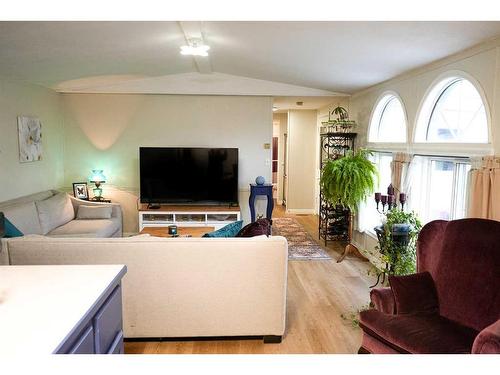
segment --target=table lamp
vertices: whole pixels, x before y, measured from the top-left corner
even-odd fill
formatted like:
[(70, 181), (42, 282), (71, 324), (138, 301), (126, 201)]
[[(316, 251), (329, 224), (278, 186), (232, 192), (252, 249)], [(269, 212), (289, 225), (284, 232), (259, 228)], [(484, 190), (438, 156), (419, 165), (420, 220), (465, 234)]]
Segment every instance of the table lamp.
[(93, 189), (94, 197), (98, 199), (102, 198), (102, 190), (100, 187), (101, 184), (106, 182), (106, 178), (103, 173), (103, 170), (94, 169), (96, 170), (92, 170), (92, 173), (89, 181), (95, 184), (95, 188)]

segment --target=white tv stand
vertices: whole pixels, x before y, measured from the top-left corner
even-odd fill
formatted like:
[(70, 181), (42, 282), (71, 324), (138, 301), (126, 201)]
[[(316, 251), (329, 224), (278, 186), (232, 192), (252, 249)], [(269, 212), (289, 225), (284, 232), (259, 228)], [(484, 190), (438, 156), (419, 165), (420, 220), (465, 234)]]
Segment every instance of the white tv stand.
[(179, 205), (163, 205), (158, 209), (152, 209), (143, 204), (139, 209), (139, 233), (146, 227), (162, 227), (170, 225), (176, 225), (180, 227), (198, 227), (202, 226), (213, 227), (217, 230), (230, 223), (240, 220), (241, 214), (239, 206), (231, 206), (227, 205), (219, 206), (201, 206)]

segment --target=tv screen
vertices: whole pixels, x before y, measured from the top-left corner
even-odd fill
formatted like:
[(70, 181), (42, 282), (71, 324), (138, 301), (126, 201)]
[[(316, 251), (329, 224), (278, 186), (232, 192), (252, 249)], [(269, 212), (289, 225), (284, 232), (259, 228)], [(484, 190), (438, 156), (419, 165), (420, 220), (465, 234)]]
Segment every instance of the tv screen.
[(140, 165), (140, 198), (142, 203), (185, 204), (195, 204), (210, 205), (238, 203), (238, 148), (173, 148), (141, 147), (139, 151)]

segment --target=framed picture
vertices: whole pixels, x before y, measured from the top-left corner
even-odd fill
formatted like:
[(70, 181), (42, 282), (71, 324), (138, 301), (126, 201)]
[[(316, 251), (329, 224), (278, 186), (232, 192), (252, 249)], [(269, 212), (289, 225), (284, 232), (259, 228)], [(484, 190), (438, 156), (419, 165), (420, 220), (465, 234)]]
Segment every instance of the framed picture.
[(75, 197), (79, 199), (86, 200), (90, 199), (89, 198), (87, 183), (85, 182), (80, 182), (76, 183), (73, 183), (73, 192)]
[(19, 159), (21, 163), (28, 162), (38, 161), (42, 159), (42, 126), (40, 121), (37, 117), (23, 116), (18, 116), (18, 126), (19, 148)]

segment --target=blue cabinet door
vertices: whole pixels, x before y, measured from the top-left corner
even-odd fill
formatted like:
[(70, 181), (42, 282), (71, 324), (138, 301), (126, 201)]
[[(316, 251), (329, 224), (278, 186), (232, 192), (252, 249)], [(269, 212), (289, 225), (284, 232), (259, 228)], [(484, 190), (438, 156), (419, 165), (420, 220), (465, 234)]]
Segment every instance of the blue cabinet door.
[(109, 350), (118, 334), (122, 332), (122, 303), (121, 288), (118, 286), (112, 293), (95, 316), (94, 320), (95, 342), (96, 353), (101, 354), (108, 353)]
[(69, 354), (95, 354), (94, 337), (94, 331), (92, 325), (89, 325), (84, 331), (74, 346), (69, 350)]

